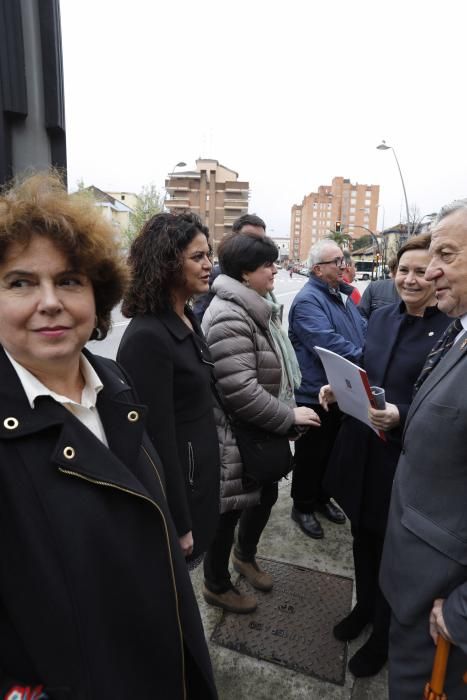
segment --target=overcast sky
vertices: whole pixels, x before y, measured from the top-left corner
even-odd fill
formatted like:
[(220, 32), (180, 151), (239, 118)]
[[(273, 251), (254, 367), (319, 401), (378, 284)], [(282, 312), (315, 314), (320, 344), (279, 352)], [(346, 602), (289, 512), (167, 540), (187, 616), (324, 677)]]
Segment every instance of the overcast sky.
[(409, 204), (418, 206), (422, 217), (455, 198), (467, 196), (466, 32), (467, 6), (464, 0), (320, 0), (196, 0), (158, 0), (61, 0), (67, 127), (69, 183), (73, 189), (79, 179), (106, 190), (139, 191), (144, 184), (153, 183), (162, 190), (165, 176), (177, 162), (184, 161), (194, 170), (196, 157), (213, 158), (239, 173), (239, 179), (249, 181), (251, 190), (250, 211), (263, 216), (274, 236), (289, 234), (291, 205), (302, 201), (303, 196), (339, 175), (356, 182), (381, 185), (379, 226), (396, 224), (406, 215), (399, 173), (392, 152), (375, 150), (382, 138), (395, 147), (405, 181)]

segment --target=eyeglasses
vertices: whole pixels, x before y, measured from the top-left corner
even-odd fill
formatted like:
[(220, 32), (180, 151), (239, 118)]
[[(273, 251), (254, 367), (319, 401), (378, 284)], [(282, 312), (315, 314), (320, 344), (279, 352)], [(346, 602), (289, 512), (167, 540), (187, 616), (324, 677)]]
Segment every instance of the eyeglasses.
[(337, 257), (333, 259), (328, 261), (321, 261), (316, 264), (334, 264), (337, 266), (335, 267), (340, 267), (345, 266), (345, 258), (343, 257)]

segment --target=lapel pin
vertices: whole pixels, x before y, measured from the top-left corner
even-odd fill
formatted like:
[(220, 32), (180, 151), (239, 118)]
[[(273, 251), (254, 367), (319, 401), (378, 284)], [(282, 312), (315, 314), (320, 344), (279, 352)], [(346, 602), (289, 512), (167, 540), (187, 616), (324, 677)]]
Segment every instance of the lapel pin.
[(435, 332), (431, 331), (428, 333), (428, 337), (429, 335), (430, 337), (434, 335), (434, 333)]
[(460, 346), (460, 350), (463, 350), (467, 345), (467, 338), (463, 340)]

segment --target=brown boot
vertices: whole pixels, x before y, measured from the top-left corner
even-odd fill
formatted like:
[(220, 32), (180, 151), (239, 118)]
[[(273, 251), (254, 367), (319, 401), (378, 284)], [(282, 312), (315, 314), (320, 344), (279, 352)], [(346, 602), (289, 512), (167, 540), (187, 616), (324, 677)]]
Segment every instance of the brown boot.
[(215, 593), (211, 591), (203, 584), (202, 594), (205, 600), (208, 604), (219, 607), (227, 611), (240, 614), (253, 613), (257, 607), (257, 601), (254, 595), (243, 594), (238, 589), (233, 586), (223, 593)]
[(271, 590), (273, 586), (273, 581), (271, 575), (260, 569), (256, 561), (250, 562), (242, 560), (235, 556), (234, 551), (232, 554), (232, 561), (234, 569), (239, 573), (244, 576), (249, 583), (255, 588), (262, 591), (267, 592)]

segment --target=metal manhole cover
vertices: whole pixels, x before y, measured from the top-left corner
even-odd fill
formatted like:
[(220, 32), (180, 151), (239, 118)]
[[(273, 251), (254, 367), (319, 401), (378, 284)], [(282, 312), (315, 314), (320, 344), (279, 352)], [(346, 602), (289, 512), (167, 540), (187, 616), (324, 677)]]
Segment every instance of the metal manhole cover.
[[(349, 613), (352, 599), (352, 580), (342, 576), (323, 573), (303, 567), (258, 557), (257, 562), (274, 577), (274, 588), (270, 593), (255, 592), (258, 602), (258, 608), (254, 613), (243, 615), (224, 612), (211, 637), (213, 642), (241, 653), (287, 667), (295, 671), (343, 686), (345, 681), (346, 645), (333, 637), (332, 628)], [(251, 588), (243, 577), (239, 577), (238, 588), (244, 592), (251, 592)]]

